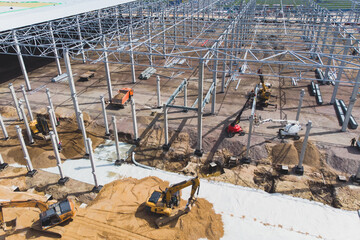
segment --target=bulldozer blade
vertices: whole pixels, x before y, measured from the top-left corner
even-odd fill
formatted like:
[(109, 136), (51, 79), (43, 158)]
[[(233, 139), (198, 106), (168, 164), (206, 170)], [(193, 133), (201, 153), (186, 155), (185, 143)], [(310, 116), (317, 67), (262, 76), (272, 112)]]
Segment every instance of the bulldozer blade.
[(8, 221), (4, 223), (4, 227), (3, 228), (5, 232), (12, 232), (16, 230), (17, 222), (17, 218), (16, 217), (15, 219)]
[(178, 210), (178, 212), (170, 216), (163, 216), (156, 219), (155, 223), (158, 228), (159, 228), (167, 224), (172, 221), (177, 219), (183, 215), (187, 214), (190, 210), (190, 208), (186, 208), (184, 209)]

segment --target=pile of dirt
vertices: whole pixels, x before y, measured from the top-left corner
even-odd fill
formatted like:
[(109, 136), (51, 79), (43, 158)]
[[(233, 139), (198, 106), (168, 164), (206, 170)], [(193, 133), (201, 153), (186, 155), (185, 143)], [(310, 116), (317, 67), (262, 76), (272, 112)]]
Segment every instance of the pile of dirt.
[(17, 114), (17, 113), (16, 109), (14, 107), (10, 106), (1, 106), (0, 108), (0, 112), (1, 116), (5, 117), (6, 118), (10, 118), (19, 116)]
[[(78, 128), (76, 120), (71, 118), (62, 118), (57, 129), (61, 143), (63, 148), (60, 155), (63, 160), (68, 159), (74, 159), (83, 157), (85, 153), (83, 137), (81, 132)], [(31, 145), (27, 144), (27, 148), (34, 168), (44, 168), (56, 166), (56, 160), (54, 156), (51, 140), (46, 141), (42, 139), (35, 138), (35, 143)], [(0, 141), (0, 152), (5, 162), (9, 163), (13, 163), (15, 162), (26, 166), (26, 162), (14, 127), (8, 127), (8, 132), (10, 139), (6, 141)], [(104, 142), (104, 136), (105, 128), (91, 121), (87, 114), (83, 114), (87, 119), (86, 123), (87, 137), (91, 138), (93, 146), (93, 149)], [(29, 141), (23, 124), (19, 122), (18, 124), (23, 130), (23, 134), (25, 142)]]
[(149, 177), (140, 180), (129, 178), (115, 181), (104, 186), (96, 199), (85, 209), (80, 211), (71, 224), (65, 230), (64, 237), (70, 237), (74, 234), (85, 239), (92, 238), (131, 239), (197, 239), (201, 238), (214, 239), (220, 239), (224, 233), (221, 215), (215, 213), (210, 203), (203, 199), (198, 199), (195, 205), (189, 213), (159, 229), (156, 228), (154, 222), (159, 216), (148, 212), (145, 207), (144, 203), (154, 190), (165, 189), (169, 184), (155, 177)]
[[(281, 143), (276, 145), (272, 147), (271, 152), (272, 160), (274, 164), (294, 165), (298, 164), (300, 153), (304, 141), (300, 140), (293, 143)], [(304, 158), (303, 164), (314, 167), (320, 167), (321, 155), (317, 147), (312, 143), (308, 141)]]

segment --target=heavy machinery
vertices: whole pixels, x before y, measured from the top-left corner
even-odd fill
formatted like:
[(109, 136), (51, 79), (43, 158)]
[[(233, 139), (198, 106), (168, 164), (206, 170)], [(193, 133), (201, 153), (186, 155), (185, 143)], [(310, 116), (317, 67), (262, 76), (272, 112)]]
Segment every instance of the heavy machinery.
[(270, 87), (271, 89), (271, 84), (265, 84), (263, 75), (262, 74), (262, 70), (260, 69), (259, 68), (258, 72), (260, 79), (260, 84), (261, 84), (257, 93), (257, 106), (261, 108), (266, 107), (274, 104), (270, 104), (269, 101), (271, 96), (271, 92)]
[(298, 134), (301, 129), (302, 129), (301, 126), (298, 121), (290, 120), (283, 120), (269, 119), (261, 120), (261, 117), (255, 119), (255, 125), (258, 126), (261, 124), (271, 122), (284, 124), (286, 126), (283, 128), (279, 129), (278, 134), (279, 138), (282, 139), (289, 137), (291, 137), (295, 140), (299, 140), (300, 138), (300, 136)]
[(36, 138), (41, 139), (48, 140), (50, 139), (49, 132), (50, 132), (48, 124), (45, 118), (46, 117), (40, 116), (42, 115), (37, 115), (37, 118), (32, 121), (30, 121), (29, 125), (33, 136)]
[[(146, 206), (150, 212), (156, 213), (162, 215), (166, 215), (159, 218), (155, 222), (158, 227), (160, 227), (175, 219), (176, 219), (183, 215), (188, 213), (196, 200), (195, 196), (196, 190), (199, 194), (200, 181), (198, 177), (172, 185), (164, 191), (154, 191), (150, 197), (146, 202)], [(173, 210), (180, 205), (180, 190), (187, 187), (192, 185), (191, 193), (185, 208), (181, 209)]]
[(228, 137), (232, 137), (236, 134), (240, 134), (238, 135), (243, 136), (245, 135), (245, 133), (239, 124), (240, 122), (241, 116), (243, 112), (249, 105), (250, 100), (253, 96), (253, 94), (248, 94), (247, 99), (245, 103), (237, 116), (233, 122), (228, 126), (225, 129), (226, 132)]
[(125, 105), (130, 101), (132, 96), (133, 96), (133, 89), (131, 88), (123, 88), (119, 90), (118, 89), (118, 94), (116, 95), (111, 99), (111, 103), (112, 105), (120, 108), (124, 108)]
[[(66, 199), (62, 201), (58, 202), (54, 204), (48, 205), (47, 202), (31, 199), (32, 200), (16, 201), (12, 201), (0, 202), (0, 223), (5, 232), (9, 232), (11, 233), (16, 230), (16, 219), (6, 222), (4, 221), (3, 208), (26, 207), (35, 207), (41, 209), (40, 219), (34, 223), (30, 228), (37, 231), (43, 232), (49, 235), (52, 235), (56, 237), (61, 237), (61, 233), (56, 232), (52, 231), (48, 231), (48, 229), (53, 227), (66, 221), (74, 217), (76, 213), (74, 203), (70, 199)], [(9, 226), (12, 229), (8, 229)]]

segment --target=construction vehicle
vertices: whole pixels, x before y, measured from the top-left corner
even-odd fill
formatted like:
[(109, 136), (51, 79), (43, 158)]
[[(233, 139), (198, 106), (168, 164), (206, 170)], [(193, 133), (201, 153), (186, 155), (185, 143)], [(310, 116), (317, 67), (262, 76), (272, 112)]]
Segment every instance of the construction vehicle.
[(255, 118), (255, 125), (258, 126), (261, 124), (271, 122), (276, 123), (280, 123), (286, 126), (285, 127), (278, 130), (278, 137), (281, 139), (288, 138), (286, 137), (291, 137), (295, 140), (299, 140), (300, 138), (300, 136), (298, 134), (302, 128), (298, 121), (290, 120), (283, 120), (269, 119), (261, 120), (261, 117), (257, 118)]
[(250, 99), (255, 95), (253, 94), (248, 94), (247, 99), (245, 103), (239, 113), (235, 119), (230, 125), (225, 128), (225, 132), (227, 133), (227, 137), (232, 137), (236, 134), (240, 134), (238, 135), (243, 136), (245, 135), (245, 133), (239, 124), (240, 122), (241, 116), (243, 112), (249, 105)]
[(40, 139), (49, 140), (50, 138), (49, 132), (50, 132), (48, 124), (45, 118), (46, 117), (40, 116), (42, 115), (37, 115), (37, 118), (32, 121), (30, 121), (29, 125), (33, 136), (36, 138)]
[(269, 102), (271, 95), (271, 84), (265, 84), (263, 75), (262, 74), (262, 70), (260, 69), (259, 68), (258, 72), (260, 80), (260, 85), (259, 89), (257, 93), (257, 106), (261, 108), (266, 107), (274, 104), (270, 104)]
[[(48, 235), (52, 235), (56, 237), (61, 237), (61, 233), (53, 231), (49, 231), (48, 229), (53, 227), (64, 222), (73, 218), (76, 212), (74, 203), (69, 199), (64, 200), (50, 205), (43, 201), (31, 199), (32, 200), (16, 201), (12, 201), (0, 202), (0, 223), (4, 231), (8, 233), (13, 233), (16, 229), (16, 219), (6, 222), (4, 221), (3, 208), (26, 207), (35, 207), (40, 209), (40, 219), (34, 223), (30, 228), (36, 231), (43, 232)], [(7, 228), (12, 227), (9, 229)]]
[(118, 89), (118, 94), (116, 95), (111, 99), (111, 103), (112, 105), (120, 108), (124, 108), (125, 105), (130, 101), (132, 96), (133, 96), (133, 89), (131, 88), (123, 88), (119, 90)]
[[(162, 215), (166, 215), (157, 219), (155, 222), (158, 227), (160, 227), (175, 219), (176, 219), (183, 215), (188, 213), (196, 200), (195, 196), (196, 190), (199, 194), (200, 181), (198, 177), (172, 185), (164, 191), (154, 191), (150, 197), (146, 202), (146, 206), (149, 211), (155, 213)], [(192, 185), (191, 193), (185, 208), (181, 209), (173, 210), (180, 205), (180, 190), (187, 187)]]

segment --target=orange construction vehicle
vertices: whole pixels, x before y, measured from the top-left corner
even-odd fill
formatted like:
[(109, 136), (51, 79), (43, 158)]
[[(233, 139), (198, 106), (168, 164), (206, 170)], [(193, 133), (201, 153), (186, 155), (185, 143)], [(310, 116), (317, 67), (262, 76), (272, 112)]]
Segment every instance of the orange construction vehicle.
[(118, 94), (114, 96), (111, 100), (111, 104), (114, 106), (121, 107), (119, 108), (124, 108), (125, 105), (130, 101), (132, 96), (133, 96), (133, 89), (131, 88), (123, 88), (119, 90), (118, 89)]

